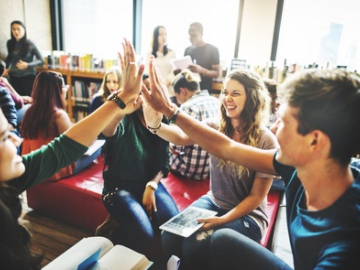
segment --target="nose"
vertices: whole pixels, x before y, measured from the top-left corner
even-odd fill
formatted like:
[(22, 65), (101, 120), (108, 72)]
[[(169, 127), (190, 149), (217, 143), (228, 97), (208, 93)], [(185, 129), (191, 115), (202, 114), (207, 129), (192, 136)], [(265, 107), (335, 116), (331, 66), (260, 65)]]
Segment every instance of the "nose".
[(10, 134), (10, 138), (12, 142), (13, 142), (16, 147), (19, 147), (21, 144), (23, 140), (23, 139), (18, 136), (15, 134), (11, 132)]

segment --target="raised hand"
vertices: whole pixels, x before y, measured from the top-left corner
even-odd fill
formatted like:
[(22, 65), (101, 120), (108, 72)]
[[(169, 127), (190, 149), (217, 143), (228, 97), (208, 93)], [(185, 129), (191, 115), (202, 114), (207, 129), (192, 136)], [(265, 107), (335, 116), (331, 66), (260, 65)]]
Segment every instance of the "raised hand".
[(127, 102), (131, 100), (136, 100), (140, 92), (142, 84), (142, 75), (144, 71), (144, 65), (137, 66), (136, 61), (136, 57), (134, 49), (130, 41), (124, 38), (124, 43), (122, 44), (124, 49), (124, 58), (119, 58), (124, 60), (120, 63), (124, 66), (123, 73), (123, 89), (121, 94), (122, 98), (126, 100)]
[[(146, 124), (151, 127), (155, 128), (159, 126), (163, 115), (155, 110), (150, 106), (147, 104), (145, 99), (142, 99), (142, 95), (138, 98), (143, 100), (142, 106), (143, 108), (143, 113)], [(147, 91), (149, 91), (148, 90), (145, 85), (143, 85), (142, 92)]]
[(166, 116), (172, 113), (172, 108), (173, 104), (171, 102), (168, 92), (167, 88), (162, 80), (158, 69), (155, 65), (153, 55), (149, 65), (149, 69), (150, 91), (143, 88), (143, 96), (146, 102), (155, 110), (162, 113)]

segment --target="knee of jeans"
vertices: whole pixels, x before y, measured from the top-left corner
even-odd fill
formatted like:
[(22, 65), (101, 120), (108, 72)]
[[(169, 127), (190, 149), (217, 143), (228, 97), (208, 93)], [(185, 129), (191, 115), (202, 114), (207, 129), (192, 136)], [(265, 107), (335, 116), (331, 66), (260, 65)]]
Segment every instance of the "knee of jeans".
[(172, 256), (170, 255), (175, 255), (179, 257), (181, 257), (182, 256), (181, 251), (181, 249), (183, 241), (183, 237), (164, 231), (162, 231), (161, 234), (161, 242), (163, 249), (167, 255)]

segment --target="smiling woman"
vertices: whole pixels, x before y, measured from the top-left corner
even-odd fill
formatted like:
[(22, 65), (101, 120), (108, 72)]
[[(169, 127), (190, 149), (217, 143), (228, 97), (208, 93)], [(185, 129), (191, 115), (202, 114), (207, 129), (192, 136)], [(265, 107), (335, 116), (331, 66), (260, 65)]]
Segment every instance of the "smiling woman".
[[(20, 145), (21, 141), (18, 137), (10, 133), (9, 125), (0, 109), (0, 240), (0, 259), (1, 265), (6, 265), (9, 270), (23, 269), (28, 270), (40, 269), (41, 256), (34, 256), (30, 250), (30, 235), (19, 222), (19, 217), (21, 214), (21, 205), (19, 197), (21, 193), (30, 187), (35, 185), (52, 175), (63, 167), (67, 166), (82, 156), (98, 135), (113, 119), (115, 115), (125, 115), (132, 112), (131, 107), (126, 111), (122, 110), (113, 102), (110, 100), (93, 113), (79, 122), (73, 125), (63, 134), (56, 138), (48, 144), (39, 149), (20, 157), (17, 153), (16, 147)], [(130, 42), (124, 39), (124, 45), (125, 53), (128, 57), (125, 60), (126, 72), (128, 72), (127, 77), (133, 79), (125, 81), (123, 90), (118, 94), (118, 98), (128, 103), (137, 98), (139, 94), (142, 83), (143, 66), (138, 67), (129, 63), (135, 61), (135, 53)]]

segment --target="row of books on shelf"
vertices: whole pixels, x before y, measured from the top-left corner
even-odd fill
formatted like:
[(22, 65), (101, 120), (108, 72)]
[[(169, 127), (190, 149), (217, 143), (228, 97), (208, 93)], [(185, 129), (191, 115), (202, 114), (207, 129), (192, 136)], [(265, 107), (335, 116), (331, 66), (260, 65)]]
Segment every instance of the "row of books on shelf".
[(72, 89), (72, 95), (71, 97), (74, 105), (77, 107), (89, 108), (89, 106), (93, 97), (98, 91), (100, 87), (101, 83), (97, 82), (91, 82), (87, 84), (83, 81), (79, 80), (75, 80)]
[[(276, 63), (275, 61), (271, 61), (262, 66), (258, 65), (250, 65), (246, 63), (246, 60), (232, 59), (232, 64), (229, 69), (232, 70), (238, 68), (242, 68), (249, 69), (254, 71), (260, 75), (260, 77), (268, 79), (272, 79), (278, 83), (282, 83), (285, 79), (287, 77), (292, 74), (305, 69), (347, 69), (347, 66), (342, 66), (338, 65), (334, 66), (327, 63), (321, 65), (315, 62), (307, 65), (296, 63), (288, 63), (284, 60), (283, 64)], [(358, 72), (354, 70), (354, 73), (360, 76)]]
[(54, 51), (45, 55), (44, 60), (45, 61), (44, 66), (50, 69), (60, 69), (77, 71), (90, 72), (103, 72), (112, 66), (118, 65), (118, 61), (115, 57), (112, 59), (105, 59), (96, 57), (92, 54), (74, 54), (66, 53), (62, 51)]

